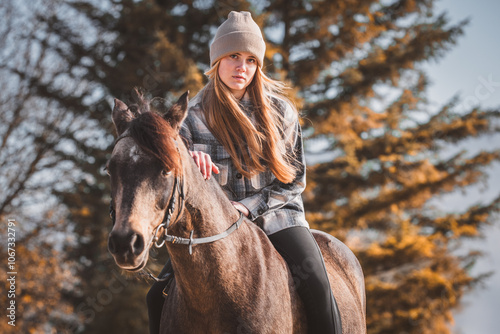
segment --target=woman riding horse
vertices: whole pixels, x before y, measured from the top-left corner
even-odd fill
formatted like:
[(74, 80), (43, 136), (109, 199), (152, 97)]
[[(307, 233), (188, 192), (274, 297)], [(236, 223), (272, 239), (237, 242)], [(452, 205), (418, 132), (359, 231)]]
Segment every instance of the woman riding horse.
[[(191, 102), (188, 115), (183, 124), (180, 133), (205, 179), (214, 176), (236, 209), (264, 230), (271, 242), (287, 263), (292, 272), (297, 291), (305, 307), (309, 333), (342, 333), (340, 316), (330, 286), (322, 255), (305, 218), (301, 194), (305, 187), (305, 162), (298, 113), (290, 102), (283, 94), (284, 85), (267, 77), (262, 70), (266, 46), (260, 29), (248, 12), (231, 12), (228, 18), (218, 29), (210, 49), (210, 60), (211, 68), (206, 74), (210, 81)], [(162, 293), (166, 283), (157, 281), (148, 294), (150, 333), (158, 333), (164, 300)], [(297, 268), (303, 268), (306, 263), (308, 268), (307, 275), (301, 274)], [(170, 270), (168, 263), (163, 273)]]

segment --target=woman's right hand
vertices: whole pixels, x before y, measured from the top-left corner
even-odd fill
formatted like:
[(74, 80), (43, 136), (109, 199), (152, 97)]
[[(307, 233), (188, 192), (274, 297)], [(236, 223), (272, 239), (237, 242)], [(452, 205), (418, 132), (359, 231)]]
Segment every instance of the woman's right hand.
[(217, 166), (212, 162), (210, 155), (207, 154), (201, 151), (189, 151), (196, 164), (200, 170), (205, 179), (210, 179), (212, 173), (219, 174), (219, 170)]

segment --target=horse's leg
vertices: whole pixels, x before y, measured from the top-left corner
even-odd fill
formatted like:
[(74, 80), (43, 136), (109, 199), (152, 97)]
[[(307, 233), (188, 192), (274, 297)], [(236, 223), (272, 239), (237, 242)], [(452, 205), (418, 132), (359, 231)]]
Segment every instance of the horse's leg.
[(306, 312), (309, 333), (328, 333), (341, 334), (342, 330), (340, 316), (335, 299), (333, 296), (322, 256), (319, 248), (309, 229), (305, 227), (297, 226), (280, 231), (270, 235), (269, 238), (277, 250), (286, 261), (292, 273), (297, 291), (304, 304)]

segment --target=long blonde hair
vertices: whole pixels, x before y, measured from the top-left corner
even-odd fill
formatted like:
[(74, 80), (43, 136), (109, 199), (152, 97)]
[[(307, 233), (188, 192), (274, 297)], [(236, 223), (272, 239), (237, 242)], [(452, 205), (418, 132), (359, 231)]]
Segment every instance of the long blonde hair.
[(246, 90), (254, 106), (255, 123), (251, 120), (241, 108), (237, 100), (219, 76), (219, 67), (220, 61), (217, 61), (211, 69), (205, 73), (209, 77), (209, 82), (201, 92), (202, 108), (204, 112), (208, 128), (229, 153), (235, 166), (240, 173), (248, 178), (260, 172), (270, 169), (277, 179), (284, 183), (291, 183), (297, 174), (296, 159), (290, 151), (290, 143), (286, 142), (284, 137), (286, 123), (284, 110), (280, 110), (275, 99), (273, 103), (273, 97), (292, 105), (283, 92), (285, 87), (283, 83), (273, 80), (265, 75), (258, 66), (253, 79)]

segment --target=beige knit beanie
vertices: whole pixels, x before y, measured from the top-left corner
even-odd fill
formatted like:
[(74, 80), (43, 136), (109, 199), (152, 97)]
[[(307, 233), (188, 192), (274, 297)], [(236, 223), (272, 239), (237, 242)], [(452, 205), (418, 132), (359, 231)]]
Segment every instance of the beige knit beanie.
[(213, 42), (210, 47), (210, 61), (211, 67), (218, 60), (226, 56), (236, 52), (248, 52), (254, 55), (257, 59), (260, 67), (262, 67), (266, 46), (259, 27), (252, 18), (250, 13), (245, 11), (239, 12), (233, 11), (229, 13), (228, 18), (218, 29)]

